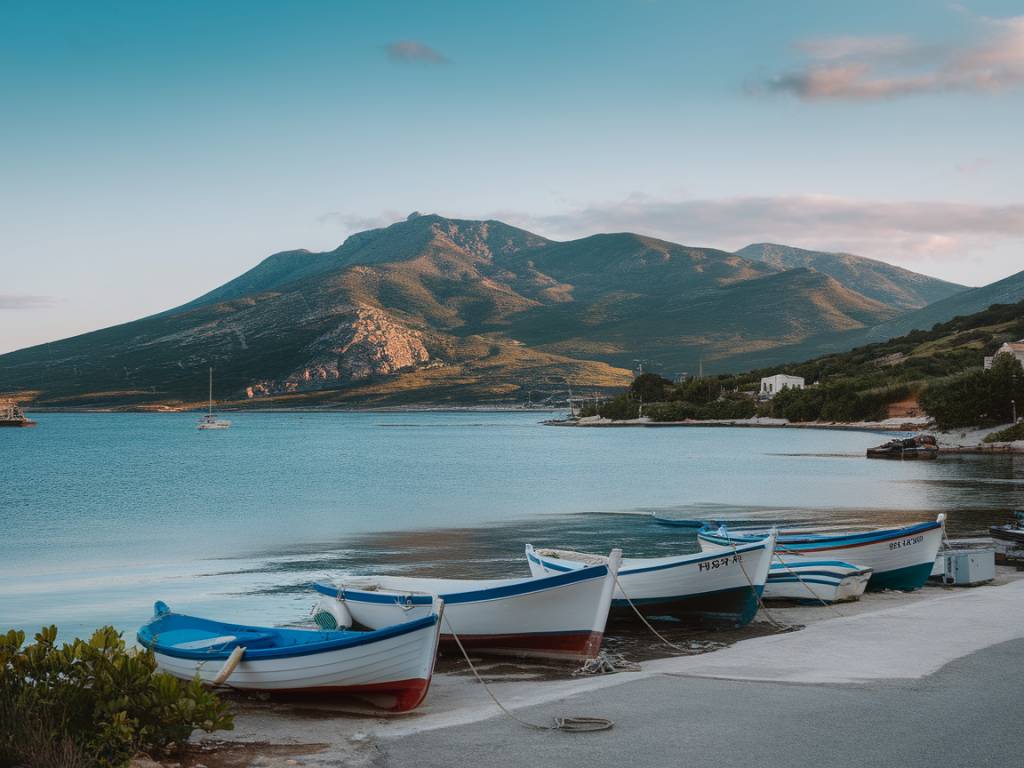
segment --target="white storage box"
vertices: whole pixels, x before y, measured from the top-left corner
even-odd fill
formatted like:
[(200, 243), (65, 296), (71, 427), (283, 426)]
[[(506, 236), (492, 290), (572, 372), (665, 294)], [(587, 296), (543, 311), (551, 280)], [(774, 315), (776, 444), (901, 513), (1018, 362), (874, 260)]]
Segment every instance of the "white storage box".
[(952, 549), (940, 551), (932, 572), (932, 577), (937, 577), (945, 584), (963, 586), (968, 586), (980, 584), (993, 580), (995, 576), (995, 551), (991, 549)]

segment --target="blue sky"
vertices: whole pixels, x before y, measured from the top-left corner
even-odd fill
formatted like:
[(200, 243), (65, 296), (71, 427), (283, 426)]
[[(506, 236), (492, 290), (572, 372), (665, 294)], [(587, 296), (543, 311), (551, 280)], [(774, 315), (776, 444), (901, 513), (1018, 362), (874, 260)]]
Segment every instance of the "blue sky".
[(735, 249), (765, 239), (813, 248), (848, 250), (956, 281), (981, 285), (1024, 268), (1021, 127), (1024, 123), (1024, 11), (1018, 2), (625, 2), (222, 2), (28, 3), (0, 0), (0, 352), (129, 320), (182, 303), (235, 276), (276, 250), (333, 248), (353, 231), (395, 220), (414, 210), (460, 217), (497, 217), (558, 239), (620, 229), (641, 231), (688, 244)]

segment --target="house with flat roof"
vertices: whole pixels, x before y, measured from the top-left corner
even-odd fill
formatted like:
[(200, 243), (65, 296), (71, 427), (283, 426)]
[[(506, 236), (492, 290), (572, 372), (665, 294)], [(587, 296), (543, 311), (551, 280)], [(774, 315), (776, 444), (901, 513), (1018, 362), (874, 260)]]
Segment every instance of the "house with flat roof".
[(797, 389), (805, 389), (805, 381), (802, 377), (783, 374), (777, 374), (772, 376), (762, 378), (759, 395), (762, 399), (769, 399), (782, 390), (790, 388)]

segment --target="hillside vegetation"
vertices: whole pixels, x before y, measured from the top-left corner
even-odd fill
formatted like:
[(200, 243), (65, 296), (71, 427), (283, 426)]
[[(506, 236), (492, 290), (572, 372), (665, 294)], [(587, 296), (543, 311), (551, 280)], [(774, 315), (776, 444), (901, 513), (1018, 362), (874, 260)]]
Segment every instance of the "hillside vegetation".
[[(746, 418), (757, 414), (801, 421), (851, 421), (884, 419), (888, 405), (918, 395), (921, 406), (945, 428), (1007, 422), (1011, 417), (1013, 399), (1024, 416), (1024, 368), (1011, 356), (998, 356), (991, 371), (983, 371), (983, 357), (993, 354), (1004, 342), (1024, 338), (1024, 301), (1008, 305), (995, 305), (983, 311), (941, 323), (927, 331), (916, 331), (895, 339), (778, 368), (760, 369), (740, 374), (726, 374), (674, 384), (652, 373), (637, 378), (626, 392), (587, 412), (613, 418), (635, 418), (642, 403), (647, 403), (644, 413), (655, 420)], [(810, 387), (804, 390), (785, 390), (761, 405), (754, 400), (761, 378), (779, 372), (803, 377)]]

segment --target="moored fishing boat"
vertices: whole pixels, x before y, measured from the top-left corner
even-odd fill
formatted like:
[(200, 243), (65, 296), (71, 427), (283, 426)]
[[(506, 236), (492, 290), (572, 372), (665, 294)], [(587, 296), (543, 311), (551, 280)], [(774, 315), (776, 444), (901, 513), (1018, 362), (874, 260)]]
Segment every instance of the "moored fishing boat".
[(441, 638), (442, 643), (455, 645), (455, 634), (464, 647), (483, 653), (528, 657), (583, 660), (595, 657), (600, 650), (621, 555), (614, 549), (606, 562), (566, 573), (538, 578), (469, 580), (391, 576), (351, 577), (336, 585), (315, 584), (316, 591), (341, 602), (356, 623), (374, 629), (403, 621), (415, 621), (429, 611), (433, 594), (444, 599), (445, 612)]
[[(750, 622), (756, 614), (760, 595), (766, 585), (773, 548), (773, 539), (771, 533), (768, 538), (737, 546), (717, 555), (700, 552), (661, 558), (623, 558), (612, 605), (616, 615), (628, 617), (634, 615), (630, 603), (645, 615), (666, 615), (694, 623), (742, 626)], [(556, 573), (572, 573), (602, 560), (600, 556), (559, 549), (535, 549), (528, 544), (526, 551), (531, 571), (535, 576)]]
[[(922, 587), (930, 574), (943, 539), (945, 515), (940, 513), (935, 521), (920, 523), (904, 527), (855, 532), (821, 533), (780, 531), (776, 543), (776, 551), (784, 555), (791, 554), (848, 561), (873, 571), (868, 586), (869, 590), (891, 589), (912, 590)], [(698, 532), (698, 539), (705, 550), (714, 551), (723, 547), (756, 541), (767, 535), (767, 531), (743, 529), (730, 530), (725, 525), (715, 529), (708, 527)]]
[(1024, 511), (1016, 511), (1014, 522), (1008, 524), (989, 527), (989, 533), (993, 539), (1018, 545), (1024, 546)]
[(0, 402), (0, 427), (32, 427), (37, 425), (37, 422), (27, 417), (24, 412), (16, 403), (8, 402)]
[(419, 619), (370, 631), (276, 628), (240, 625), (173, 613), (163, 602), (156, 603), (153, 618), (138, 630), (137, 642), (153, 651), (160, 669), (188, 681), (197, 676), (206, 684), (279, 694), (287, 693), (353, 695), (392, 711), (408, 711), (422, 703), (431, 682), (436, 656), (443, 605), (439, 601), (428, 606)]
[(810, 556), (776, 555), (772, 563), (764, 590), (764, 598), (816, 603), (821, 602), (832, 603), (858, 600), (866, 589), (872, 574), (872, 569), (836, 560), (823, 560)]
[(897, 438), (876, 447), (867, 449), (866, 454), (867, 458), (902, 459), (933, 459), (938, 457), (939, 449), (935, 437), (930, 435), (919, 435), (909, 438)]

